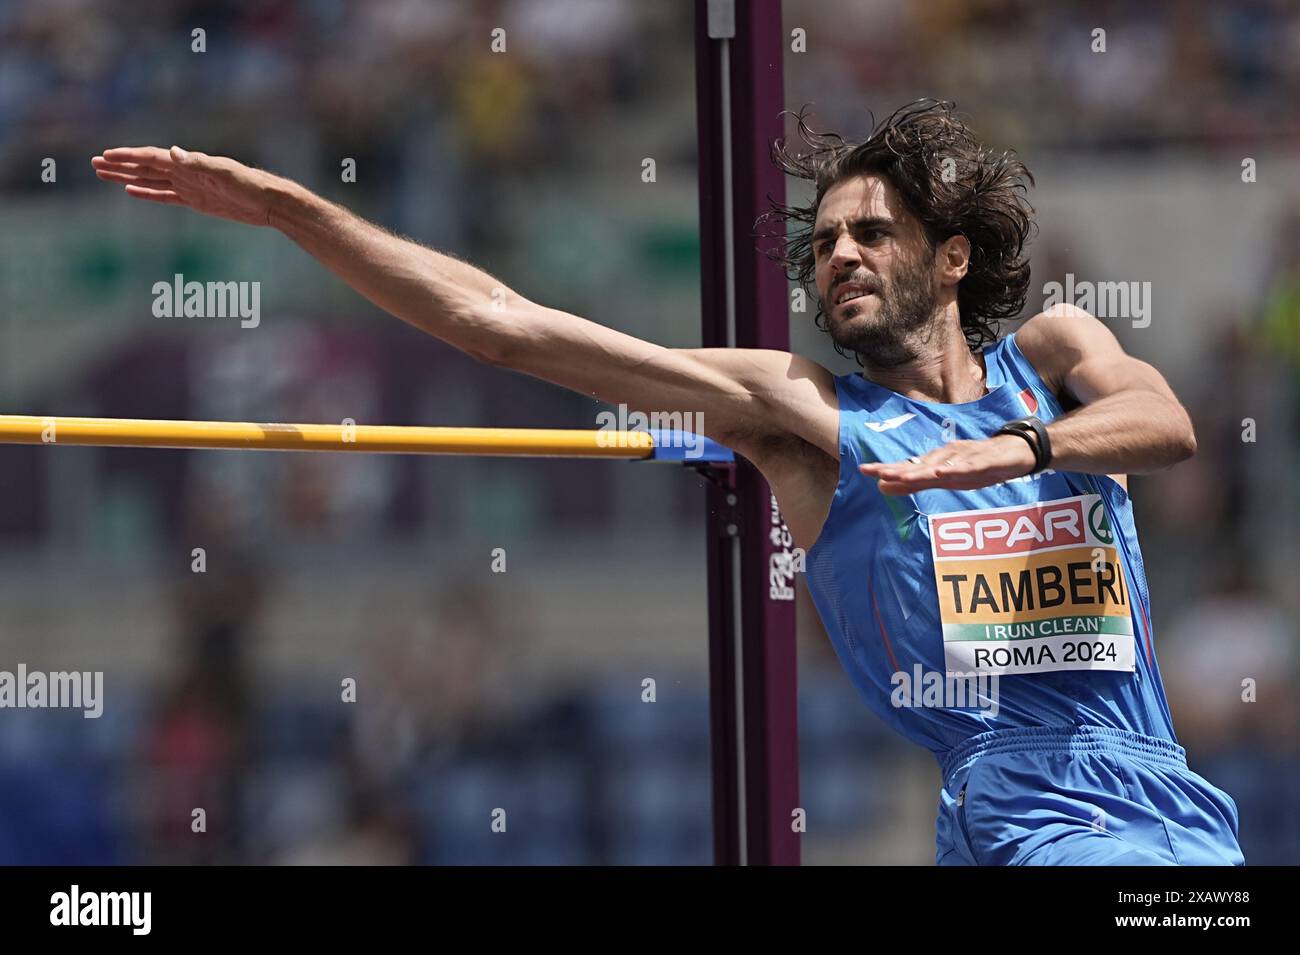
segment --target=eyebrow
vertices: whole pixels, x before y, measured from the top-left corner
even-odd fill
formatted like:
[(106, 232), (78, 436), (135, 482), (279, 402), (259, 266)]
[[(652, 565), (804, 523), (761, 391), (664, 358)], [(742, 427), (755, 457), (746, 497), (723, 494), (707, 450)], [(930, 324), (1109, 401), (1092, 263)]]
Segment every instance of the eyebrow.
[[(882, 216), (867, 216), (849, 220), (850, 230), (856, 232), (878, 229), (894, 225), (895, 221), (891, 218)], [(813, 233), (810, 241), (814, 246), (821, 241), (835, 236), (838, 231), (837, 227), (828, 225), (818, 229)]]

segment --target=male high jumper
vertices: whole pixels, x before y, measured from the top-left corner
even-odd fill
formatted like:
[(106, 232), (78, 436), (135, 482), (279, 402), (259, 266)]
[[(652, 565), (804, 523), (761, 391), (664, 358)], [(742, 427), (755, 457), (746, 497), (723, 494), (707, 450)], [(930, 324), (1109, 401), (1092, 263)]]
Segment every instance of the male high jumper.
[[(984, 148), (946, 103), (922, 101), (895, 112), (858, 145), (798, 125), (807, 153), (774, 149), (782, 168), (816, 186), (810, 205), (774, 208), (773, 218), (791, 227), (784, 265), (818, 300), (817, 322), (864, 371), (839, 377), (807, 358), (775, 350), (666, 348), (530, 301), (470, 264), (398, 237), (287, 180), (228, 159), (175, 148), (115, 148), (91, 160), (99, 177), (140, 198), (281, 231), (377, 306), (487, 364), (517, 370), (633, 410), (701, 413), (704, 433), (752, 461), (771, 485), (796, 543), (807, 551), (808, 586), (840, 659), (868, 705), (896, 730), (933, 751), (942, 769), (936, 857), (938, 864), (1242, 864), (1234, 801), (1189, 769), (1175, 735), (1154, 652), (1147, 588), (1125, 476), (1164, 470), (1195, 453), (1191, 420), (1157, 369), (1126, 354), (1106, 326), (1070, 304), (1036, 315), (999, 341), (995, 323), (1021, 314), (1030, 282), (1025, 246), (1033, 224), (1025, 192), (1032, 178), (1018, 158)], [(940, 691), (921, 706), (900, 705), (899, 686), (914, 674), (945, 691), (967, 678), (985, 695), (956, 702)]]

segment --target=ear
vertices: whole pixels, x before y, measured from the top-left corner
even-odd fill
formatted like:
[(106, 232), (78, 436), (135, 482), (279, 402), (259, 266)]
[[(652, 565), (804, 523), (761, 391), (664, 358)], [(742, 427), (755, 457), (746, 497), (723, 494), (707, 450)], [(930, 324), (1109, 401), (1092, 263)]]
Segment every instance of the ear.
[(957, 234), (948, 238), (937, 246), (935, 259), (941, 282), (945, 285), (956, 285), (967, 274), (970, 258), (970, 243), (964, 235)]

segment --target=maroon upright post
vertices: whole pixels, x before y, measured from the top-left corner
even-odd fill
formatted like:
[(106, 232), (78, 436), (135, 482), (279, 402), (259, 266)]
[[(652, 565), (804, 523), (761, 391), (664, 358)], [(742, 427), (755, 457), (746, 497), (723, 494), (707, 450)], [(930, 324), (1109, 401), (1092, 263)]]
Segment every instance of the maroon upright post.
[[(765, 480), (749, 463), (739, 459), (734, 471), (720, 472), (708, 492), (708, 549), (714, 848), (716, 864), (799, 864), (801, 850), (794, 823), (798, 800), (795, 610), (790, 539)], [(780, 0), (697, 0), (697, 104), (704, 347), (790, 348), (785, 276), (757, 246), (753, 224), (771, 200), (784, 198), (784, 179), (769, 157), (769, 143), (782, 134), (784, 40)]]

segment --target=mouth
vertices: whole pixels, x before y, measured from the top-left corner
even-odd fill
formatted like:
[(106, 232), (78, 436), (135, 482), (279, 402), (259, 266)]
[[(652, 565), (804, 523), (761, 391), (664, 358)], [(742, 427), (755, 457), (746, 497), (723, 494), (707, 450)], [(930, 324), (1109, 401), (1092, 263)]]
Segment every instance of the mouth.
[(853, 283), (846, 283), (837, 291), (833, 303), (833, 307), (839, 307), (875, 294), (867, 289), (864, 285)]

